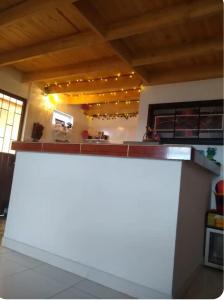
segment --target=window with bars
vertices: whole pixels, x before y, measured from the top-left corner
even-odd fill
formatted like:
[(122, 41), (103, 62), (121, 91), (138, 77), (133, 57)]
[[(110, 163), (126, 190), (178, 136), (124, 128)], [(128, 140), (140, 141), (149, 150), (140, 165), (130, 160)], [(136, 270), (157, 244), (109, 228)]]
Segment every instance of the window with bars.
[(12, 95), (0, 90), (0, 152), (11, 153), (15, 153), (15, 151), (11, 149), (11, 145), (12, 141), (20, 139), (23, 120), (25, 108), (25, 99)]

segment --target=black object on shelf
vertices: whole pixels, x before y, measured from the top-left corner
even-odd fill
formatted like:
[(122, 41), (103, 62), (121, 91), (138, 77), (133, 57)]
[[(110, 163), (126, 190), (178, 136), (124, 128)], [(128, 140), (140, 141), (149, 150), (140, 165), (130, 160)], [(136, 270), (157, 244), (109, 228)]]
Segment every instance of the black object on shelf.
[(31, 137), (32, 137), (33, 142), (38, 142), (42, 136), (43, 134), (44, 126), (39, 123), (34, 123), (33, 126), (32, 133)]

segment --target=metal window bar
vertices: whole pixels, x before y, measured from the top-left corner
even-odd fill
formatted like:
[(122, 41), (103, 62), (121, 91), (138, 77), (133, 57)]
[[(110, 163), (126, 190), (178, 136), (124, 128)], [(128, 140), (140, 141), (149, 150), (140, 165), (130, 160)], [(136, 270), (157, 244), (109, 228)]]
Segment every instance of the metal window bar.
[[(0, 119), (1, 123), (0, 123), (4, 129), (3, 134), (3, 136), (0, 136), (1, 143), (0, 152), (10, 153), (14, 153), (14, 151), (10, 150), (12, 141), (16, 139), (13, 138), (14, 129), (16, 132), (17, 130), (16, 135), (18, 139), (24, 108), (24, 102), (19, 98), (5, 94), (1, 91), (0, 92), (1, 101), (0, 112)], [(18, 114), (17, 109), (20, 105), (21, 107), (21, 112), (19, 113)], [(5, 119), (3, 121), (3, 111), (7, 112), (6, 113)], [(16, 115), (19, 116), (19, 120), (15, 121), (16, 119)], [(3, 105), (4, 105), (8, 108), (3, 108)], [(7, 134), (9, 130), (10, 134)], [(8, 106), (6, 105), (5, 104), (8, 103)], [(9, 118), (10, 115), (10, 120)]]

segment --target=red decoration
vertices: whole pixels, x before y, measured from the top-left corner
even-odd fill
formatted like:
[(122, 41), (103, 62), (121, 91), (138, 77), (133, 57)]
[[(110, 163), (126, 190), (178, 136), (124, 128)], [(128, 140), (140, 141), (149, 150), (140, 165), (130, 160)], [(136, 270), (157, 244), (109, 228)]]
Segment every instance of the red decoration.
[(215, 188), (217, 194), (219, 194), (224, 195), (224, 180), (221, 180), (217, 182)]
[(83, 110), (89, 110), (89, 105), (87, 104), (82, 104), (81, 107)]
[(89, 134), (87, 130), (83, 130), (81, 134), (83, 139), (88, 139)]

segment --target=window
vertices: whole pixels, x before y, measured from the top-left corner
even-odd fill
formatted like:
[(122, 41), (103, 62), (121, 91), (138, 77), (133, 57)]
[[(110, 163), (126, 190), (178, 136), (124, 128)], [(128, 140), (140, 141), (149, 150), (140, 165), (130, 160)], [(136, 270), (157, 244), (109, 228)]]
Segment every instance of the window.
[(53, 113), (52, 123), (53, 125), (61, 123), (59, 124), (61, 124), (65, 125), (69, 123), (73, 126), (73, 118), (72, 116), (57, 110), (56, 109)]
[(157, 131), (160, 136), (162, 142), (170, 143), (199, 144), (222, 144), (223, 136), (223, 124), (224, 120), (223, 115), (223, 100), (211, 100), (209, 101), (201, 101), (177, 103), (159, 104), (149, 105), (148, 120), (148, 126)]
[(25, 99), (20, 98), (9, 94), (0, 90), (0, 152), (11, 153), (15, 153), (15, 151), (11, 149), (11, 145), (12, 141), (20, 139), (21, 136), (22, 124), (24, 116), (25, 106)]

